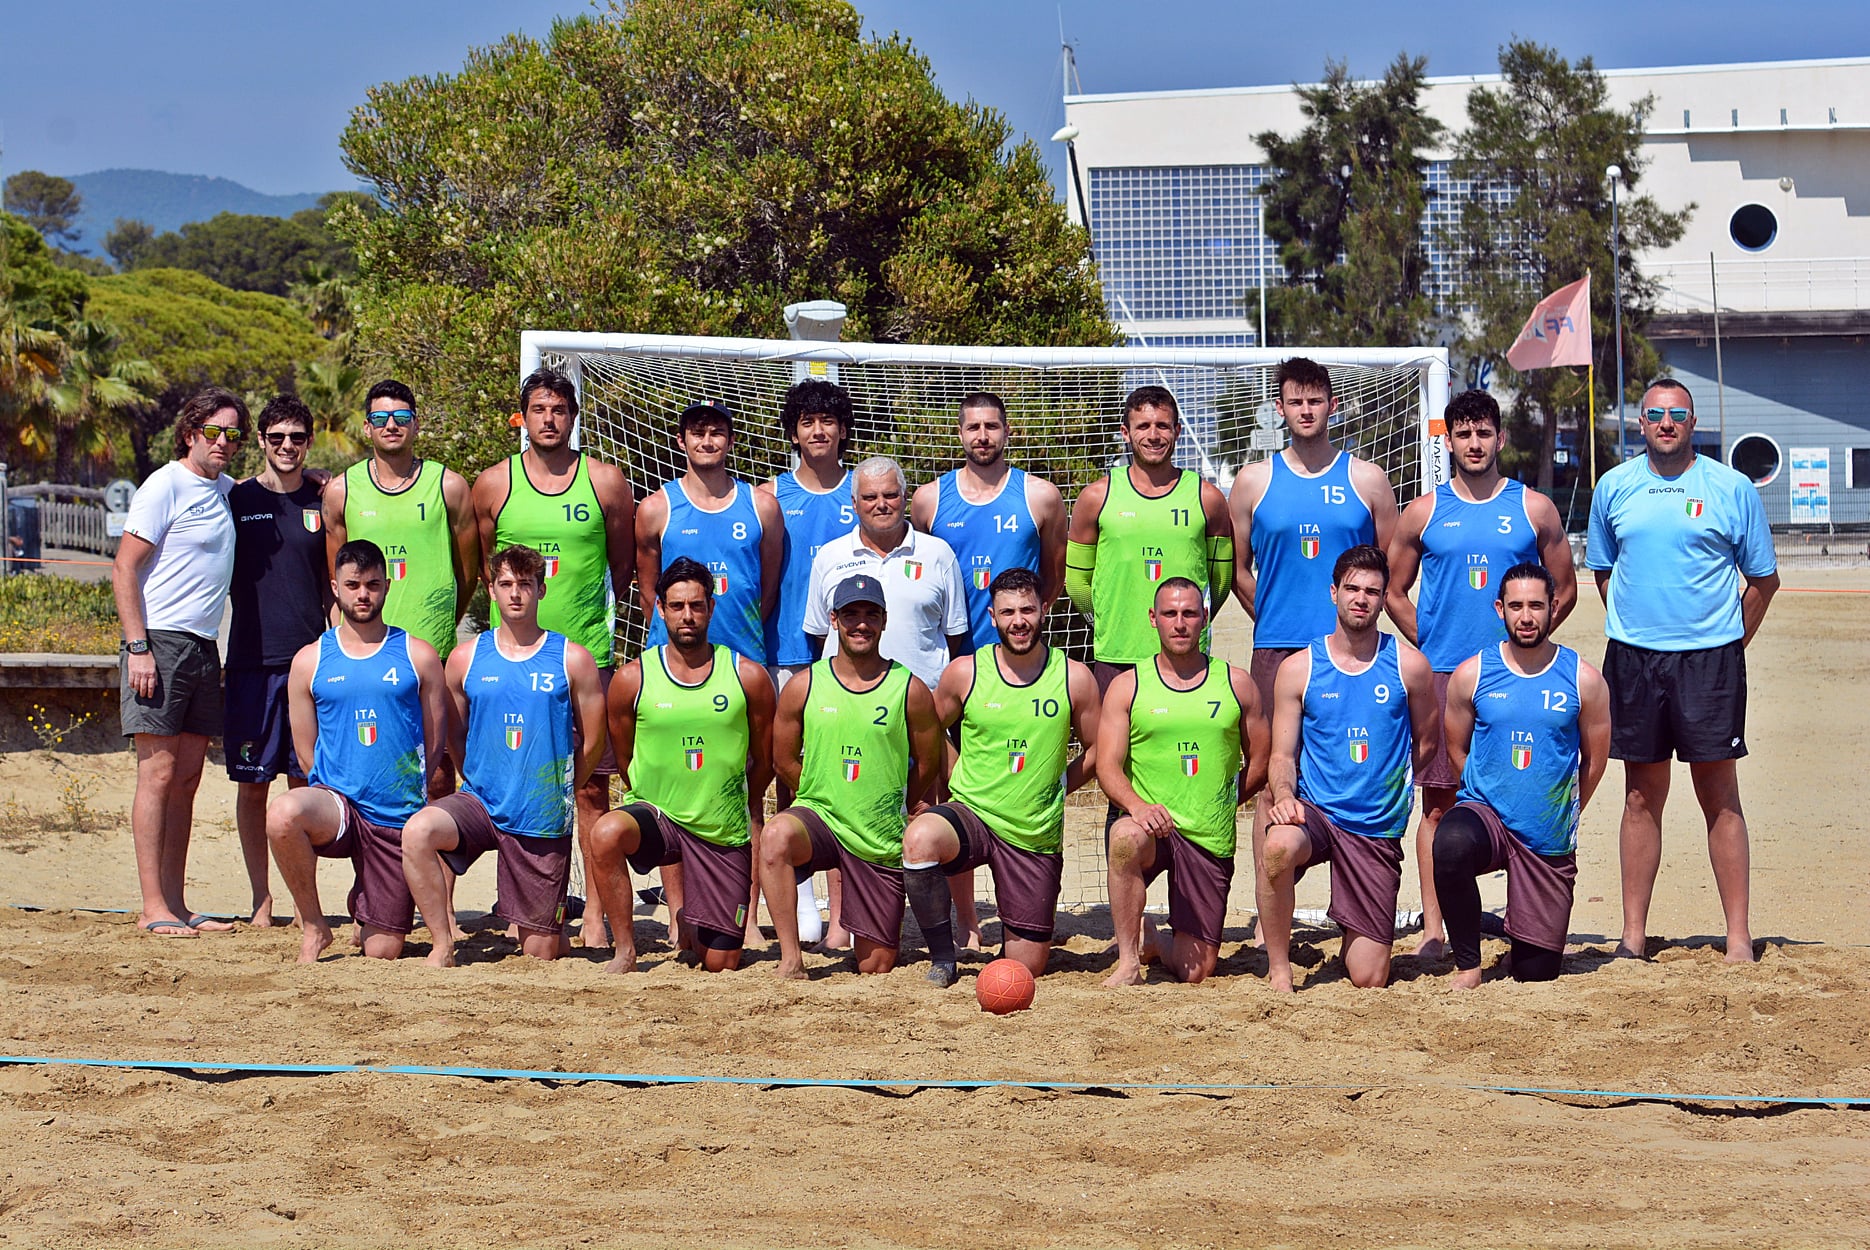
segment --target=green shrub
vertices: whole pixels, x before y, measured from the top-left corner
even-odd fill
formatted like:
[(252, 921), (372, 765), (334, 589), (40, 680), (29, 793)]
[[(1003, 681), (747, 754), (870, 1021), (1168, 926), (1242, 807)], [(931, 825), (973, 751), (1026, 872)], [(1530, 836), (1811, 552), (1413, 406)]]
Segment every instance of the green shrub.
[(0, 652), (46, 652), (76, 654), (112, 654), (117, 651), (121, 633), (109, 582), (82, 582), (59, 576), (27, 573), (0, 577)]

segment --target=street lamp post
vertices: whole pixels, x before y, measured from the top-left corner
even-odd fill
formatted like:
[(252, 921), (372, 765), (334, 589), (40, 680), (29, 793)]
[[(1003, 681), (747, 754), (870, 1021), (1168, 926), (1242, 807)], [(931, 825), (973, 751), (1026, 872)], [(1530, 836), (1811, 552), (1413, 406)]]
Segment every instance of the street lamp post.
[(1616, 365), (1619, 463), (1627, 456), (1624, 412), (1625, 394), (1624, 347), (1621, 329), (1621, 244), (1618, 213), (1618, 187), (1623, 173), (1618, 165), (1612, 164), (1605, 170), (1611, 186), (1614, 308), (1614, 330), (1616, 341)]
[[(1067, 147), (1069, 165), (1074, 194), (1079, 210), (1081, 222), (1088, 235), (1092, 231), (1075, 149), (1075, 141), (1082, 131), (1075, 125), (1067, 124), (1054, 133), (1051, 141), (1064, 143)], [(1087, 250), (1091, 258), (1095, 262), (1094, 238)]]

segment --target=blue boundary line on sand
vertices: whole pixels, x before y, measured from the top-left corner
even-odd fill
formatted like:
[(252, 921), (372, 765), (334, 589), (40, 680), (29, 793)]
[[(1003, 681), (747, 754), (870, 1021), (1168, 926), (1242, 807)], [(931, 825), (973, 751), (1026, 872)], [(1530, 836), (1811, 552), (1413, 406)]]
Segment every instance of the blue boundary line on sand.
[[(0, 1055), (0, 1066), (60, 1066), (179, 1072), (228, 1072), (250, 1075), (418, 1075), (480, 1079), (603, 1083), (648, 1086), (716, 1085), (773, 1088), (833, 1088), (883, 1091), (933, 1089), (976, 1090), (1010, 1088), (1047, 1092), (1088, 1092), (1093, 1091), (1219, 1094), (1302, 1091), (1346, 1092), (1398, 1087), (1355, 1084), (1199, 1083), (1147, 1083), (1116, 1081), (1050, 1081), (1007, 1079), (820, 1078), (596, 1072), (487, 1068), (458, 1066), (261, 1063), (182, 1060), (136, 1060)], [(1579, 1097), (1659, 1103), (1728, 1103), (1746, 1106), (1870, 1107), (1870, 1097), (1793, 1095), (1706, 1094), (1465, 1084), (1454, 1087), (1470, 1091), (1516, 1095)]]

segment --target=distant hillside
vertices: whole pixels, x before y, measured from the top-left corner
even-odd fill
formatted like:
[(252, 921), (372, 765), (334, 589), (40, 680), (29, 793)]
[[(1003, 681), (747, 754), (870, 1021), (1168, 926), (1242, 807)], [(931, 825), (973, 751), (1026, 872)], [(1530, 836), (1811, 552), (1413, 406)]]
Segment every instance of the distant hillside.
[(206, 220), (221, 212), (282, 217), (315, 206), (322, 193), (267, 195), (225, 178), (117, 168), (70, 177), (82, 196), (84, 211), (78, 220), (83, 235), (77, 250), (102, 256), (102, 241), (118, 217), (140, 219), (150, 224), (158, 233), (176, 231), (184, 224)]

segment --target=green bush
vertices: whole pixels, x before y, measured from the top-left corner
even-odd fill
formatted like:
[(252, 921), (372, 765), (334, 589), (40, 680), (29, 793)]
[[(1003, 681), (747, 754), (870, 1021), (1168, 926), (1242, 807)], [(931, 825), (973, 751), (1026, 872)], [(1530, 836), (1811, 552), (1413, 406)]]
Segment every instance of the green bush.
[(45, 652), (75, 654), (115, 654), (121, 634), (109, 582), (82, 582), (59, 576), (28, 573), (0, 577), (0, 652)]

